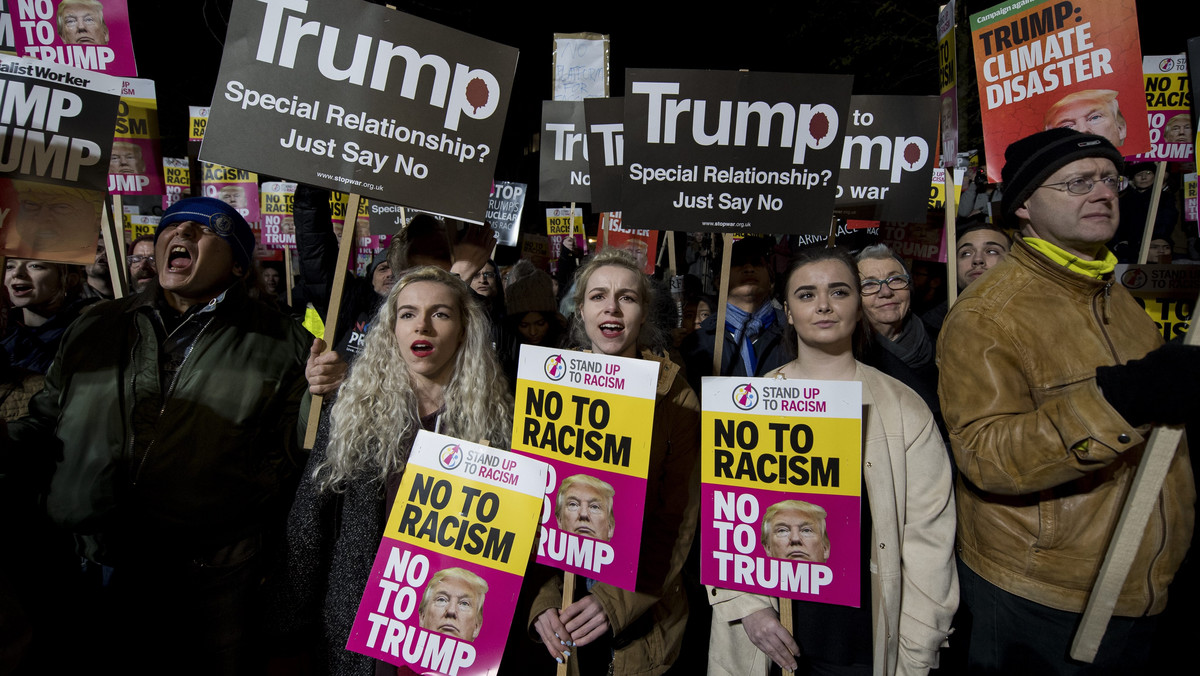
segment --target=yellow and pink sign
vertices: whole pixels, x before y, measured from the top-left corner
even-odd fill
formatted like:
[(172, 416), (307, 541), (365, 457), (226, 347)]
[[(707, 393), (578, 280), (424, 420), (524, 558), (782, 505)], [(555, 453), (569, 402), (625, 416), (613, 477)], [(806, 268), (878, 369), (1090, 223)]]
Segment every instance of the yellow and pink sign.
[(520, 353), (512, 442), (513, 451), (549, 462), (551, 472), (545, 486), (536, 562), (629, 590), (635, 589), (640, 548), (659, 364), (651, 361), (523, 345)]
[(492, 674), (497, 673), (534, 537), (534, 524), (547, 474), (547, 464), (516, 454), (421, 430), (414, 443), (346, 648), (424, 674)]
[(703, 381), (701, 507), (701, 582), (715, 587), (758, 594), (857, 607), (861, 605), (862, 389), (858, 381), (825, 381), (704, 377)]

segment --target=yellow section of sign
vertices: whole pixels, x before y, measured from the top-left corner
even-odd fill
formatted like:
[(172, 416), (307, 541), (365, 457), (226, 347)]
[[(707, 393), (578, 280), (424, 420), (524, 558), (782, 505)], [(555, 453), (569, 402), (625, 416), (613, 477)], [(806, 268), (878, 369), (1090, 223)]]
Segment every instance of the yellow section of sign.
[(261, 212), (265, 215), (277, 214), (280, 215), (291, 215), (293, 212), (293, 203), (294, 195), (290, 193), (278, 192), (262, 192)]
[(776, 490), (794, 490), (799, 492), (834, 495), (859, 495), (861, 484), (861, 419), (750, 415), (738, 416), (722, 415), (707, 411), (702, 414), (702, 482), (728, 486)]
[(384, 536), (456, 558), (517, 575), (524, 573), (537, 529), (529, 526), (529, 514), (541, 512), (541, 498), (517, 491), (507, 490), (426, 467), (410, 466), (406, 471), (387, 522)]
[(956, 86), (955, 43), (955, 35), (952, 29), (939, 42), (939, 75), (940, 93), (944, 94)]
[(547, 235), (569, 235), (574, 234), (583, 235), (584, 233), (582, 214), (573, 220), (567, 216), (555, 216), (547, 217)]
[(201, 141), (203, 138), (207, 122), (207, 117), (189, 117), (189, 127), (190, 131), (189, 136), (189, 140), (194, 141)]
[(613, 394), (605, 394), (559, 385), (548, 386), (542, 383), (519, 379), (517, 389), (512, 444), (513, 449), (549, 459), (641, 478), (647, 475), (653, 420), (654, 405), (645, 399)]

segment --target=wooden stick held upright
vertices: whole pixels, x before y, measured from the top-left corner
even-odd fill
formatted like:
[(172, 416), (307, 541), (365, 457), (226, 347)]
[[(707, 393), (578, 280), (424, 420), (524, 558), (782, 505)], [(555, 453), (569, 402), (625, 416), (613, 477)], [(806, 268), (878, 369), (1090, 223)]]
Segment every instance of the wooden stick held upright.
[[(1151, 433), (1115, 529), (1095, 584), (1084, 610), (1080, 626), (1075, 635), (1070, 652), (1071, 658), (1090, 663), (1094, 660), (1112, 614), (1121, 589), (1126, 579), (1142, 539), (1147, 522), (1158, 501), (1164, 480), (1184, 431), (1184, 426), (1156, 426)], [(1188, 330), (1184, 340), (1185, 345), (1200, 345), (1200, 330)]]
[(1155, 180), (1152, 188), (1151, 201), (1149, 207), (1142, 237), (1140, 243), (1139, 254), (1137, 260), (1139, 264), (1147, 263), (1149, 247), (1153, 237), (1153, 231), (1161, 196), (1165, 175), (1166, 162), (1156, 162)]
[(678, 273), (675, 240), (673, 233), (673, 231), (665, 231), (668, 255), (668, 265), (669, 275), (673, 277)]
[(286, 247), (282, 250), (283, 254), (285, 266), (286, 300), (290, 307), (293, 303), (293, 273), (291, 252)]
[(712, 376), (721, 376), (721, 369), (723, 350), (726, 313), (726, 307), (728, 300), (728, 283), (730, 271), (733, 241), (733, 235), (727, 233), (723, 235), (723, 247), (720, 279), (720, 283), (715, 332), (713, 364)]
[(117, 242), (124, 239), (122, 231), (117, 224), (107, 208), (102, 208), (101, 213), (102, 218), (101, 233), (107, 258), (109, 262), (109, 272), (115, 298), (121, 298), (126, 295), (127, 289), (125, 282), (125, 258), (121, 253)]
[(956, 229), (956, 215), (957, 209), (954, 191), (953, 168), (945, 168), (944, 173), (944, 187), (946, 195), (944, 202), (945, 212), (945, 235), (947, 259), (946, 266), (948, 308), (953, 306), (958, 296), (955, 257), (957, 236)]
[[(779, 600), (779, 619), (780, 623), (789, 635), (793, 635), (793, 605), (790, 599), (780, 597)], [(793, 676), (794, 672), (792, 670), (784, 668), (782, 671), (782, 676)]]
[[(573, 601), (576, 583), (576, 574), (569, 572), (564, 572), (563, 589), (563, 593), (561, 609), (565, 610)], [(556, 676), (567, 676), (567, 670), (568, 666), (565, 659), (562, 663), (557, 666)]]
[[(350, 257), (355, 245), (355, 231), (361, 197), (358, 193), (351, 193), (344, 222), (340, 241), (333, 287), (331, 292), (328, 315), (325, 319), (324, 332), (325, 352), (331, 351)], [(324, 396), (312, 395), (310, 408), (304, 443), (304, 449), (311, 449), (315, 443)]]

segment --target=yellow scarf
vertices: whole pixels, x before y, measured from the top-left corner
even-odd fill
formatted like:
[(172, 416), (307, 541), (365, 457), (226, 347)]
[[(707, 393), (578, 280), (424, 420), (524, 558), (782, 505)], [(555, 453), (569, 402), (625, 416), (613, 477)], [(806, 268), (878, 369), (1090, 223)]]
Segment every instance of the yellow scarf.
[(1104, 257), (1098, 260), (1084, 260), (1047, 241), (1031, 237), (1023, 237), (1024, 242), (1053, 261), (1077, 273), (1094, 278), (1099, 279), (1105, 275), (1113, 272), (1118, 261), (1114, 254), (1106, 248), (1103, 249)]

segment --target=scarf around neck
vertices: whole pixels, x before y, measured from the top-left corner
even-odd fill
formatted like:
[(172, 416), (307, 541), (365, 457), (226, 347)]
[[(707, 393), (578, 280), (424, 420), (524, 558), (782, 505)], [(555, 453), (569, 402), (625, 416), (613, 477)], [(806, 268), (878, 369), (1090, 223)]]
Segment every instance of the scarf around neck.
[(753, 314), (747, 312), (731, 304), (727, 304), (725, 328), (733, 333), (734, 342), (739, 346), (742, 360), (746, 375), (752, 377), (756, 375), (757, 359), (753, 345), (756, 338), (760, 335), (761, 331), (773, 325), (775, 321), (774, 305), (769, 300), (761, 305)]

